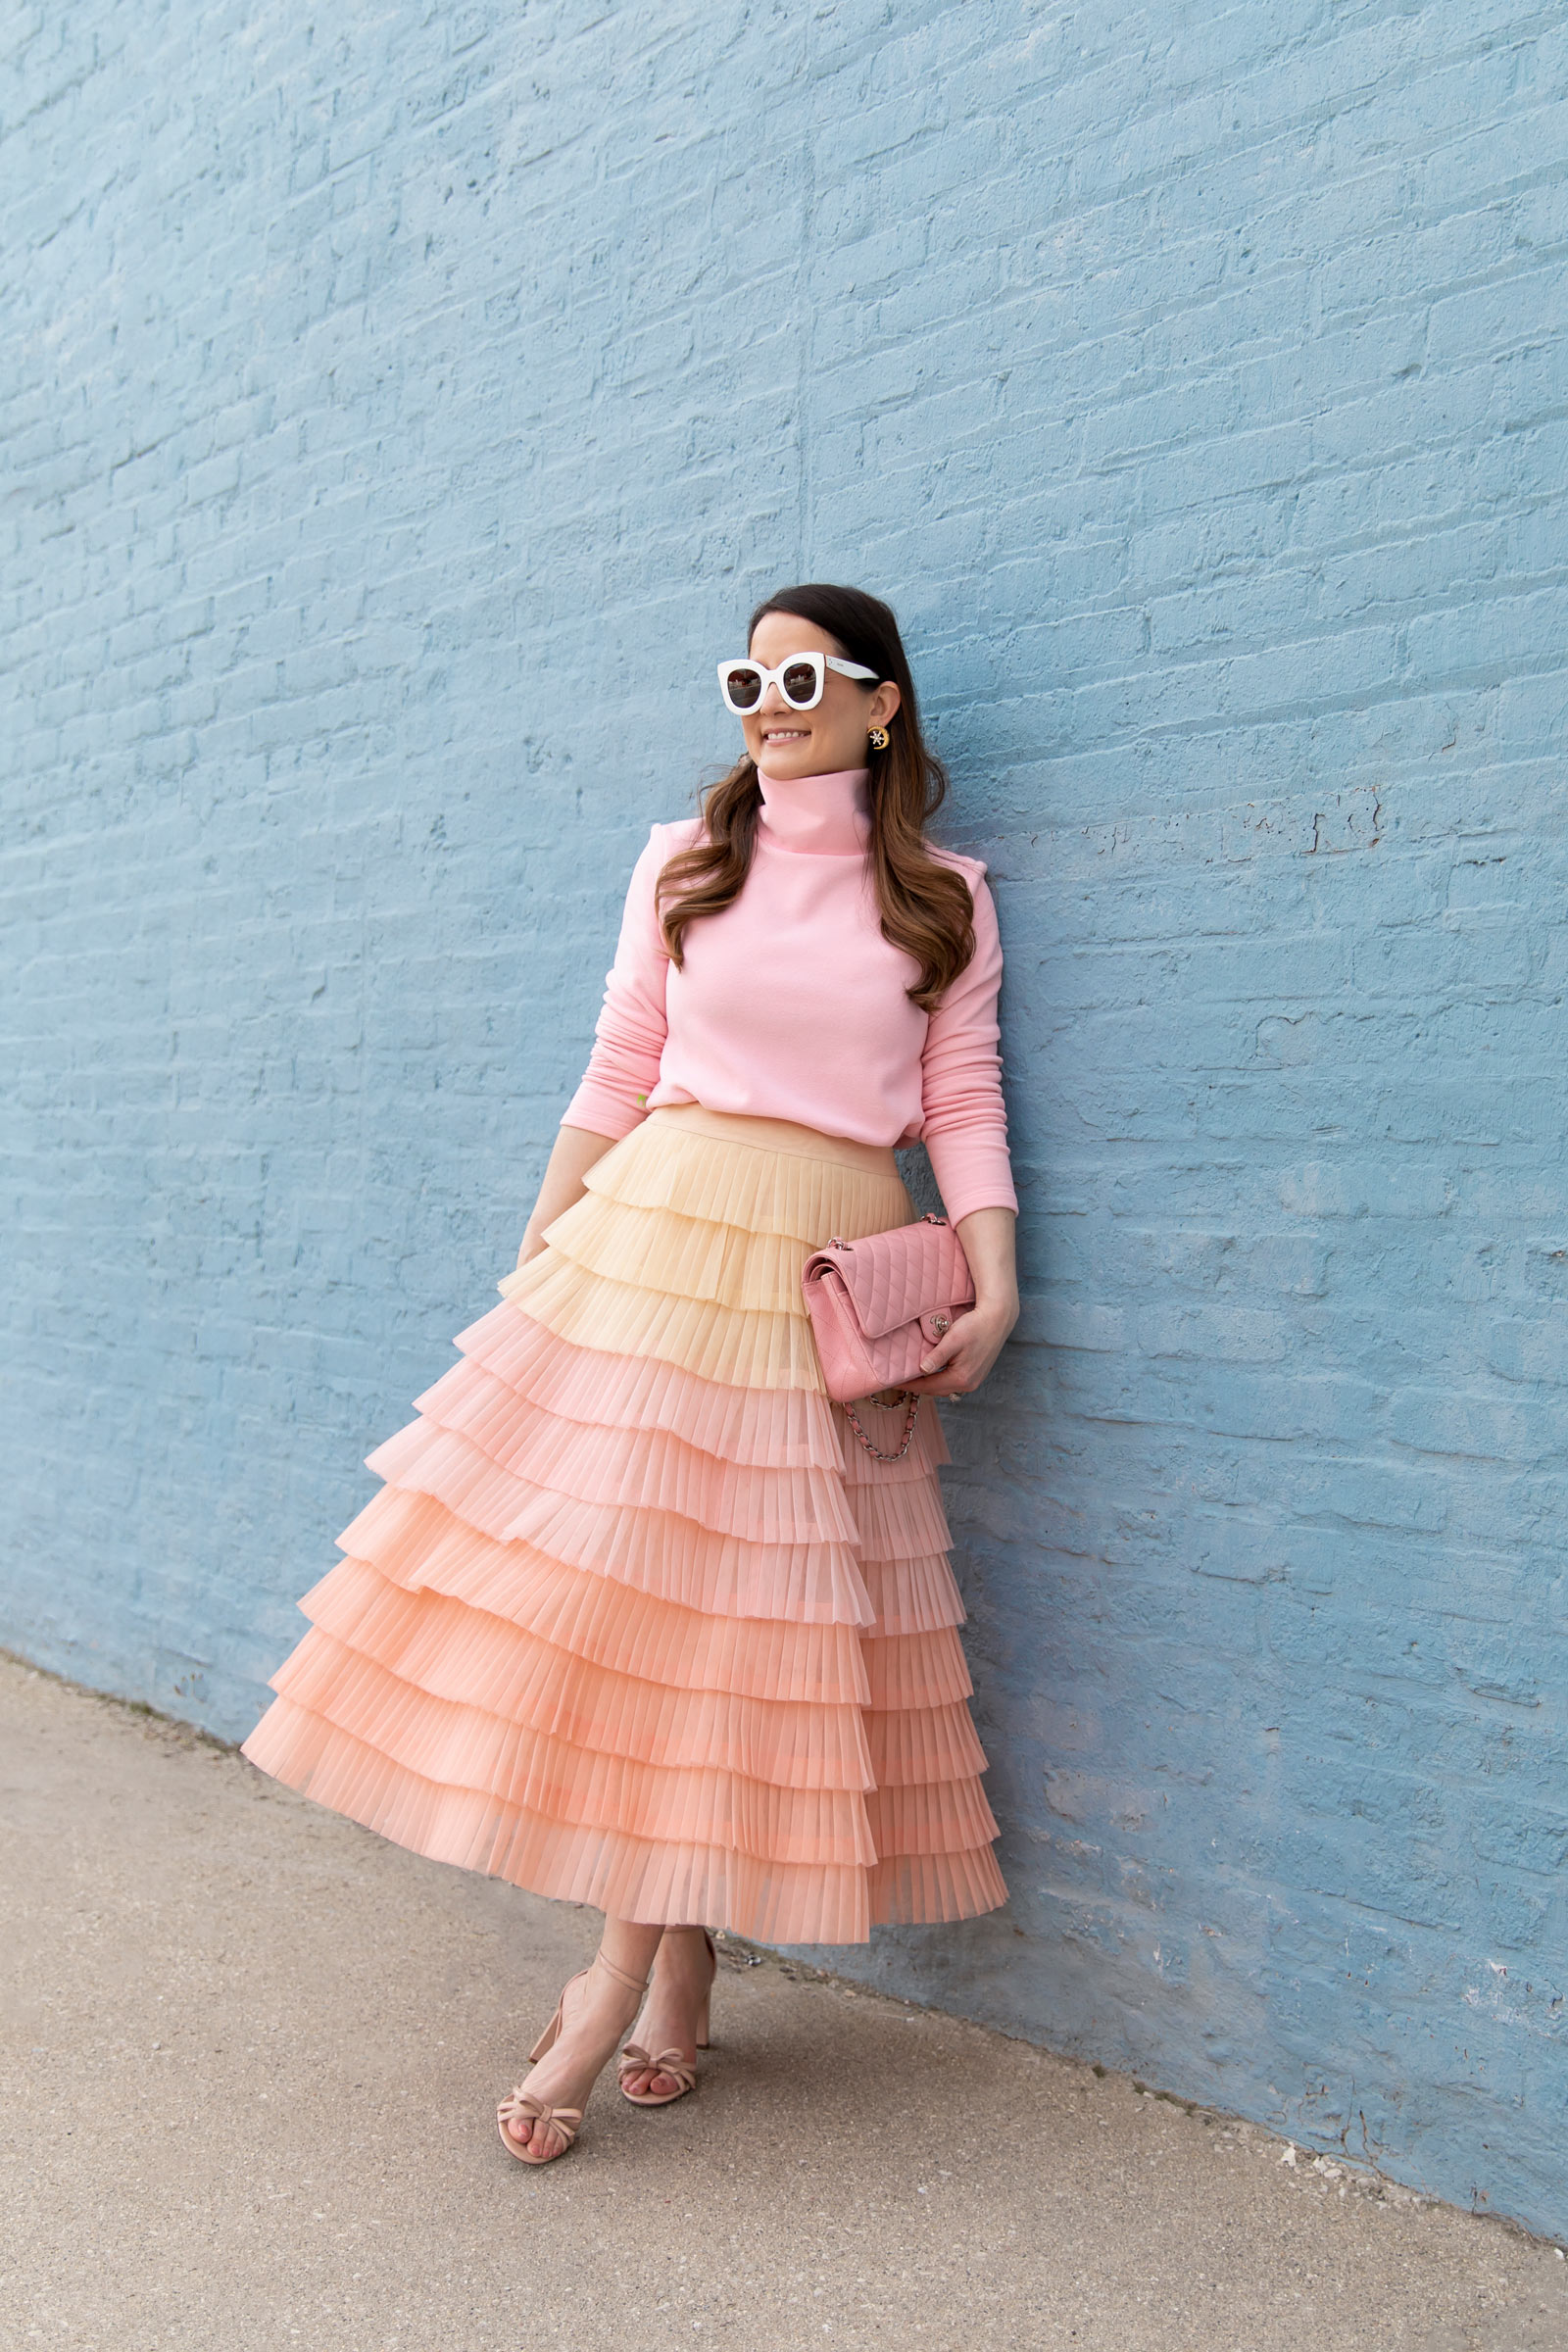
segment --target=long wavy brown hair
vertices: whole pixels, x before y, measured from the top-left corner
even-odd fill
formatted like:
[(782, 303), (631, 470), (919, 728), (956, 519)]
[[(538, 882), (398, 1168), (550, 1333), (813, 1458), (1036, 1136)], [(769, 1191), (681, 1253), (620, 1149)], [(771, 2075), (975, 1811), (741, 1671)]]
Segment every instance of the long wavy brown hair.
[[(871, 829), (868, 852), (875, 881), (882, 936), (916, 959), (920, 972), (906, 994), (929, 1013), (975, 953), (970, 893), (961, 875), (933, 857), (925, 828), (948, 792), (947, 770), (922, 736), (914, 685), (894, 612), (886, 603), (857, 589), (827, 584), (807, 584), (777, 591), (756, 608), (748, 627), (748, 644), (765, 613), (780, 612), (808, 621), (833, 639), (843, 657), (875, 670), (875, 680), (896, 682), (902, 699), (885, 751), (868, 750)], [(720, 911), (735, 900), (747, 879), (755, 853), (761, 797), (756, 764), (748, 755), (703, 796), (701, 839), (663, 865), (658, 887), (662, 936), (673, 963), (681, 966), (684, 932), (693, 921)]]

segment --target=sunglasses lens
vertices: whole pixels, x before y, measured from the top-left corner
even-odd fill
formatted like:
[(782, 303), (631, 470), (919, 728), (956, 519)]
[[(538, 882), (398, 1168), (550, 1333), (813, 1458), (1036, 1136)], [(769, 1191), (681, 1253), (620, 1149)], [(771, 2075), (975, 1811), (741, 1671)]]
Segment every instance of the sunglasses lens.
[(726, 673), (725, 690), (732, 707), (740, 710), (748, 710), (756, 707), (760, 699), (760, 681), (756, 671), (748, 667), (737, 666)]
[(810, 705), (817, 691), (816, 673), (812, 664), (805, 662), (792, 662), (782, 672), (782, 683), (785, 696), (794, 705), (804, 708)]

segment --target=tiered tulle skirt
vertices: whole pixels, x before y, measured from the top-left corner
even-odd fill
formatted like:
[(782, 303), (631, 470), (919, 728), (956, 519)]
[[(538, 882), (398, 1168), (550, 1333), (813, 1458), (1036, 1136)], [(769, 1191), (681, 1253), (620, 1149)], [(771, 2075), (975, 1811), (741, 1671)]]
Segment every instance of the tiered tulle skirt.
[[(346, 1556), (300, 1603), (313, 1625), (272, 1681), (275, 1698), (242, 1750), (267, 1773), (416, 1851), (642, 1922), (706, 1922), (762, 1941), (862, 1941), (874, 1921), (955, 1921), (1004, 1901), (957, 1628), (962, 1618), (935, 1469), (948, 1454), (929, 1401), (902, 1462), (870, 1459), (823, 1393), (799, 1285), (805, 1255), (833, 1233), (853, 1240), (913, 1214), (891, 1154), (788, 1125), (687, 1108), (658, 1110), (591, 1169), (586, 1197), (549, 1229), (547, 1250), (500, 1285), (506, 1301), (458, 1337), (462, 1359), (417, 1401), (418, 1418), (368, 1457), (384, 1486), (338, 1540)], [(858, 1407), (866, 1432), (886, 1450), (899, 1443), (903, 1412)]]

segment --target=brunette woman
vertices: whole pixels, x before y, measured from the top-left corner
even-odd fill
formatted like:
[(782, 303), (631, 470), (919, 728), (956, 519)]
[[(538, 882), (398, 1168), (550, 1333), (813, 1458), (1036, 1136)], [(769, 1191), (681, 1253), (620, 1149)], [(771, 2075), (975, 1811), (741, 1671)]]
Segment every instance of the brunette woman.
[(663, 2105), (694, 2087), (714, 1966), (711, 1928), (773, 1943), (855, 1943), (878, 1921), (957, 1921), (1004, 1901), (974, 1727), (936, 1468), (947, 1456), (934, 1406), (922, 1407), (902, 1456), (903, 1400), (845, 1411), (827, 1400), (800, 1290), (805, 1257), (833, 1235), (854, 1241), (913, 1217), (892, 1148), (921, 1137), (975, 1280), (976, 1302), (928, 1352), (913, 1390), (925, 1397), (969, 1394), (988, 1374), (1015, 1320), (1014, 1223), (995, 1016), (1002, 956), (984, 867), (926, 839), (947, 779), (921, 735), (915, 692), (893, 612), (860, 591), (811, 584), (767, 598), (719, 682), (746, 750), (692, 820), (658, 825), (635, 867), (587, 1075), (567, 1108), (503, 1302), (458, 1338), (464, 1358), (418, 1400), (418, 1418), (369, 1458), (385, 1485), (340, 1540), (347, 1556), (304, 1600), (313, 1627), (273, 1680), (276, 1697), (243, 1750), (267, 1772), (407, 1846), (606, 1913), (597, 1959), (570, 1984), (497, 2120), (510, 2153), (540, 2165), (570, 2148), (594, 2081), (642, 2011), (619, 2064), (620, 2089), (638, 2105)]

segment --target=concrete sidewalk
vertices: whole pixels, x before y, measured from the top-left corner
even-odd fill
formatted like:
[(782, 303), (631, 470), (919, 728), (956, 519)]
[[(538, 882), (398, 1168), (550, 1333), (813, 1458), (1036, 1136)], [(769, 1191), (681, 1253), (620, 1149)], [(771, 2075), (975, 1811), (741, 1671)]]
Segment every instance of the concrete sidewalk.
[(1136, 2093), (1130, 2083), (948, 2019), (731, 1952), (715, 1995), (714, 2047), (699, 2094), (662, 2113), (635, 2113), (601, 2082), (575, 2152), (538, 2175), (506, 2158), (492, 2115), (564, 1977), (591, 1952), (598, 1919), (412, 1856), (282, 1790), (203, 1738), (0, 1660), (5, 2145), (0, 2156), (0, 2344), (234, 2352), (265, 2346), (327, 2352), (442, 2352), (507, 2345), (649, 2352), (705, 2342), (754, 2351), (938, 2344), (980, 2352), (1508, 2352), (1568, 2347), (1568, 2263), (1505, 2228), (1311, 2168), (1257, 2132)]

